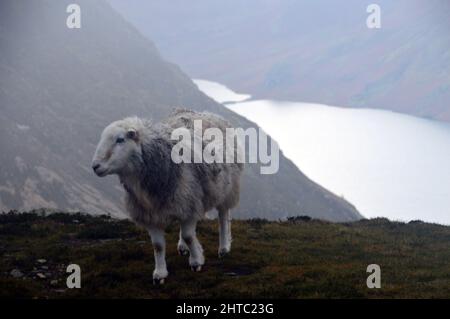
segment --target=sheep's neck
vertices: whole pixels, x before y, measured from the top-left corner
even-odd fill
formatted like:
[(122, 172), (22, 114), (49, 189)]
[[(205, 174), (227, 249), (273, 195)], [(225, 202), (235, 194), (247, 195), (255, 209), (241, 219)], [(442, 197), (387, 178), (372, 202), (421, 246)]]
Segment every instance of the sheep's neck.
[(120, 177), (121, 182), (125, 190), (130, 194), (135, 197), (142, 206), (146, 209), (150, 211), (154, 209), (155, 203), (153, 196), (146, 191), (142, 186), (140, 180), (136, 178), (125, 177)]

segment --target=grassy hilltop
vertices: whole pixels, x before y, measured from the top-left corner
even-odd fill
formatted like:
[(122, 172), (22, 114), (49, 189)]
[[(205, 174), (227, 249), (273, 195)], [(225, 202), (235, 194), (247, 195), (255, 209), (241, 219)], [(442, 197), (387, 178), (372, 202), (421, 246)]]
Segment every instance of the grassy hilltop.
[[(205, 249), (206, 265), (201, 273), (190, 272), (186, 257), (178, 256), (176, 252), (178, 229), (174, 227), (167, 234), (169, 278), (163, 287), (152, 285), (153, 251), (147, 233), (128, 221), (113, 219), (107, 216), (96, 217), (80, 214), (55, 213), (47, 216), (32, 213), (0, 215), (0, 297), (49, 298), (99, 298), (213, 298), (218, 297), (245, 298), (397, 298), (450, 297), (450, 227), (418, 222), (405, 223), (391, 222), (385, 219), (376, 219), (342, 224), (299, 218), (284, 222), (268, 222), (263, 220), (233, 221), (233, 247), (231, 255), (221, 260), (217, 257), (218, 234), (216, 221), (205, 221), (199, 224), (198, 235)], [(65, 267), (73, 262), (81, 266), (82, 289), (67, 289)], [(367, 289), (366, 284), (366, 266), (373, 263), (381, 265), (382, 289)]]

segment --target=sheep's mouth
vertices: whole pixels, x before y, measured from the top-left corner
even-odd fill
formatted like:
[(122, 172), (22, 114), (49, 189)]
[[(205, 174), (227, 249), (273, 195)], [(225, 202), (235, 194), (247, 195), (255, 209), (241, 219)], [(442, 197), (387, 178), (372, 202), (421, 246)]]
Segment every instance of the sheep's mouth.
[(98, 177), (103, 177), (107, 175), (108, 175), (108, 170), (106, 169), (102, 169), (100, 168), (95, 171), (95, 172)]

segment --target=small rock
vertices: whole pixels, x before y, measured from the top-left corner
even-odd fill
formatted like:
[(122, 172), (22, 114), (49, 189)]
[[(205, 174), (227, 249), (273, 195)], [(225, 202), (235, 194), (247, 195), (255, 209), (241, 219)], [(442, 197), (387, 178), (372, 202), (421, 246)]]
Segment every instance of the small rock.
[(15, 278), (20, 278), (24, 276), (24, 274), (18, 269), (13, 269), (10, 273), (11, 276)]
[(47, 260), (45, 259), (37, 259), (37, 262), (41, 264), (43, 264), (47, 262)]
[(48, 266), (44, 266), (46, 265), (39, 267), (44, 270), (48, 270)]
[(51, 279), (50, 284), (54, 286), (58, 284), (58, 280), (52, 280)]
[(55, 289), (54, 291), (58, 293), (64, 293), (65, 291), (65, 289)]
[(224, 273), (224, 275), (229, 276), (234, 276), (232, 277), (239, 275), (235, 272), (226, 272), (228, 273)]
[(76, 219), (75, 220), (74, 218), (73, 223), (79, 223), (80, 221)]
[(41, 273), (37, 273), (37, 275), (36, 276), (41, 279), (45, 279), (47, 277), (45, 275)]

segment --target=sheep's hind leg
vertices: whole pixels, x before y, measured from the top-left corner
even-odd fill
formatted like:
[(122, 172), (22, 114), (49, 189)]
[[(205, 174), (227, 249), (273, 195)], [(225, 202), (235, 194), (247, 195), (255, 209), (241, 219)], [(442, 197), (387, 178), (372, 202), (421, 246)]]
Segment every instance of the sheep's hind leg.
[(190, 252), (189, 259), (189, 264), (192, 270), (197, 272), (201, 271), (204, 261), (203, 249), (201, 245), (196, 236), (196, 227), (197, 221), (194, 220), (190, 221), (186, 221), (181, 224), (181, 234), (182, 238), (188, 247)]
[(153, 274), (153, 284), (164, 284), (165, 279), (168, 275), (166, 263), (165, 256), (166, 245), (164, 235), (164, 230), (155, 227), (148, 228), (149, 235), (150, 234), (154, 250), (155, 268)]
[(220, 258), (223, 257), (229, 253), (231, 249), (231, 243), (232, 239), (231, 234), (231, 215), (229, 209), (218, 209), (219, 223), (219, 244), (218, 255)]
[(189, 249), (185, 241), (183, 240), (182, 235), (181, 229), (180, 228), (179, 240), (177, 246), (177, 248), (179, 255), (183, 256), (187, 256), (189, 253)]

